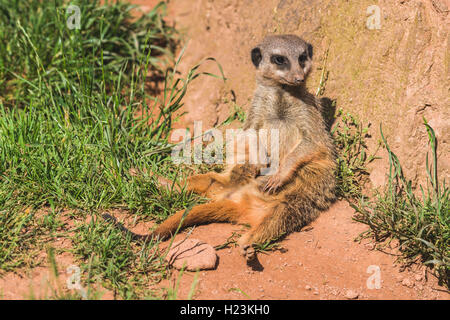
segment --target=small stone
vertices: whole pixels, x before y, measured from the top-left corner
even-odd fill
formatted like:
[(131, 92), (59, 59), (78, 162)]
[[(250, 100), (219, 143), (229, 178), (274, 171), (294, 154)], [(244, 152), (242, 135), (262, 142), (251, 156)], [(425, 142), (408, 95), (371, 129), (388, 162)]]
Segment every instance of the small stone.
[(197, 239), (184, 239), (186, 240), (179, 241), (173, 244), (168, 253), (165, 259), (170, 265), (179, 270), (185, 266), (186, 270), (190, 271), (215, 269), (217, 261), (217, 255), (215, 250), (212, 246)]
[(353, 290), (347, 290), (345, 296), (348, 299), (357, 299), (359, 295), (358, 292), (357, 292)]
[(307, 290), (311, 290), (311, 287), (308, 285), (306, 285), (305, 288)]
[(413, 282), (409, 279), (408, 278), (404, 278), (402, 282), (402, 285), (408, 287), (408, 288), (412, 288), (414, 286), (414, 282)]

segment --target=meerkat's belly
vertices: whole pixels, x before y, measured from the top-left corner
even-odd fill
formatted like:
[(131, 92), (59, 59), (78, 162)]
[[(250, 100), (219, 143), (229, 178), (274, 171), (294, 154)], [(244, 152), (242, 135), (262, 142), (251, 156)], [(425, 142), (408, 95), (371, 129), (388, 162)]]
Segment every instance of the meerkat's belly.
[(266, 130), (262, 132), (260, 130), (260, 134), (266, 134), (267, 139), (260, 139), (261, 143), (261, 147), (265, 149), (266, 152), (269, 157), (276, 155), (278, 156), (280, 161), (297, 145), (302, 138), (302, 134), (300, 129), (296, 125), (290, 121), (283, 121), (279, 119), (271, 119), (271, 121), (266, 121), (265, 124), (261, 128)]

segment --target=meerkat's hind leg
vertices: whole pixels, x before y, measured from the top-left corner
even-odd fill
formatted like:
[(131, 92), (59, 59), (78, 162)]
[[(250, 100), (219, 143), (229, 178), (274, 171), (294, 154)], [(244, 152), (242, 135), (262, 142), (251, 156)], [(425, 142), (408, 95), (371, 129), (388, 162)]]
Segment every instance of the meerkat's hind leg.
[(180, 193), (184, 189), (203, 195), (207, 195), (209, 190), (216, 191), (222, 188), (227, 182), (227, 177), (213, 171), (205, 174), (200, 174), (191, 176), (186, 179), (185, 182), (179, 181), (173, 181), (159, 175), (153, 173), (153, 175), (161, 186), (168, 188), (172, 188)]
[(261, 213), (261, 208), (255, 212), (259, 217), (250, 223), (251, 227), (238, 241), (241, 255), (248, 261), (253, 260), (256, 256), (256, 252), (253, 246), (255, 244), (262, 244), (273, 239), (277, 238), (282, 235), (285, 230), (284, 221), (283, 217), (285, 212), (285, 206), (279, 203), (269, 207)]
[(234, 187), (245, 184), (256, 177), (259, 171), (259, 167), (247, 163), (247, 164), (238, 165), (227, 168), (223, 173), (211, 172), (203, 174), (194, 175), (187, 178), (187, 190), (203, 195), (205, 195), (213, 198), (227, 188)]
[(245, 204), (240, 203), (225, 199), (226, 200), (220, 200), (194, 206), (190, 211), (183, 210), (179, 211), (164, 221), (153, 233), (155, 236), (159, 236), (161, 238), (166, 238), (175, 233), (179, 226), (182, 228), (195, 225), (216, 222), (226, 222), (239, 223), (243, 217), (241, 216), (246, 214), (245, 209)]
[(215, 172), (210, 172), (205, 174), (200, 174), (192, 176), (187, 179), (187, 187), (186, 185), (187, 190), (197, 193), (201, 195), (212, 196), (216, 194), (221, 192), (229, 183), (229, 176), (224, 174), (220, 174)]

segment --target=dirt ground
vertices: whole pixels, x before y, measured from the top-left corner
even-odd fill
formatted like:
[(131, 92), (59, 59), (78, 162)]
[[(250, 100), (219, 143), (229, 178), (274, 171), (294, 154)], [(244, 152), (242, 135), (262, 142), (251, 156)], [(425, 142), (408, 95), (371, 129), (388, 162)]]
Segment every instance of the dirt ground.
[[(437, 284), (437, 279), (422, 266), (416, 265), (404, 270), (396, 261), (396, 249), (375, 250), (373, 243), (367, 240), (360, 242), (355, 241), (359, 234), (368, 228), (364, 225), (356, 222), (352, 219), (354, 212), (346, 201), (339, 201), (309, 226), (298, 232), (289, 235), (280, 243), (281, 247), (277, 250), (258, 254), (257, 262), (248, 265), (233, 245), (217, 251), (218, 261), (216, 270), (198, 272), (194, 299), (222, 299), (226, 300), (243, 299), (387, 299), (437, 299), (450, 300), (450, 293)], [(0, 279), (1, 294), (3, 299), (12, 299), (47, 298), (54, 294), (52, 290), (58, 286), (47, 265), (43, 264), (26, 272), (9, 273)], [(243, 229), (237, 225), (217, 223), (195, 227), (189, 238), (201, 239), (213, 246), (224, 244), (233, 233)], [(56, 256), (56, 262), (60, 271), (59, 284), (64, 288), (69, 275), (64, 271), (75, 262), (68, 252)], [(189, 294), (196, 272), (183, 272), (177, 294), (177, 299), (186, 299)], [(158, 284), (157, 288), (174, 288), (179, 274), (178, 270), (173, 270), (171, 277)], [(142, 223), (130, 229), (138, 233), (146, 233), (151, 224)], [(101, 288), (101, 299), (114, 299), (113, 294)], [(69, 248), (70, 241), (54, 244), (61, 248)], [(186, 231), (176, 236), (175, 241), (185, 239)], [(379, 276), (379, 286), (373, 281)], [(117, 215), (120, 221), (125, 216)]]
[[(219, 259), (217, 269), (212, 271), (200, 271), (194, 299), (394, 299), (450, 299), (450, 295), (424, 267), (415, 265), (405, 271), (396, 263), (395, 248), (384, 252), (374, 249), (374, 244), (366, 239), (360, 243), (355, 240), (361, 232), (367, 230), (367, 226), (351, 220), (355, 211), (344, 201), (339, 201), (304, 230), (288, 235), (281, 243), (282, 249), (258, 255), (258, 263), (248, 266), (240, 255), (237, 248), (231, 247), (217, 251)], [(236, 92), (238, 103), (247, 108), (254, 83), (248, 59), (244, 54), (249, 52), (250, 40), (256, 42), (269, 28), (272, 32), (281, 14), (274, 13), (274, 20), (254, 30), (251, 24), (258, 20), (250, 14), (266, 16), (276, 8), (282, 12), (284, 4), (292, 1), (269, 1), (273, 6), (260, 6), (244, 1), (248, 6), (240, 20), (248, 19), (248, 23), (241, 25), (235, 23), (240, 1), (224, 1), (224, 11), (219, 15), (214, 9), (213, 1), (170, 1), (168, 21), (175, 21), (177, 27), (188, 29), (191, 40), (186, 49), (186, 56), (181, 67), (184, 71), (202, 59), (215, 52), (215, 56), (223, 65), (226, 76), (231, 80), (225, 85), (215, 78), (193, 84), (185, 106), (190, 112), (184, 120), (184, 124), (190, 125), (192, 121), (201, 118), (210, 126), (219, 123), (227, 117), (229, 111), (222, 108), (224, 96), (230, 98), (231, 89)], [(51, 278), (48, 266), (43, 265), (25, 273), (9, 273), (0, 279), (0, 298), (5, 299), (18, 299), (29, 298), (32, 290), (36, 297), (46, 298), (51, 292), (48, 283)], [(239, 226), (228, 224), (211, 224), (196, 227), (190, 237), (202, 240), (214, 246), (224, 243), (233, 231), (242, 230)], [(414, 107), (426, 112), (436, 111), (431, 118), (435, 121), (438, 136), (444, 134), (448, 128), (444, 120), (439, 122), (435, 119), (444, 119), (448, 109), (439, 109), (441, 101), (438, 97), (429, 102), (420, 100)], [(178, 298), (183, 299), (187, 297), (195, 276), (193, 272), (185, 272), (181, 279)], [(62, 271), (74, 262), (69, 253), (57, 256), (57, 263)], [(144, 11), (149, 9), (159, 1), (152, 0), (135, 0), (131, 2), (144, 6)], [(339, 90), (339, 76), (333, 79), (332, 75), (328, 95)], [(170, 279), (160, 283), (159, 287), (173, 287), (177, 277), (176, 270)], [(349, 107), (361, 101), (361, 95), (353, 100), (344, 94), (339, 103), (348, 102)], [(223, 41), (207, 42), (216, 36), (212, 32), (220, 30)], [(378, 273), (381, 287), (374, 289), (371, 282)], [(372, 179), (383, 185), (383, 174), (379, 173)], [(411, 117), (420, 119), (422, 114), (411, 109)], [(405, 158), (417, 158), (415, 154), (405, 150)], [(440, 18), (448, 25), (448, 16), (438, 12)], [(112, 293), (106, 292), (101, 299), (113, 299)], [(401, 139), (406, 139), (410, 129), (405, 127)], [(237, 37), (238, 32), (246, 31), (250, 34), (245, 37)], [(64, 284), (68, 275), (62, 273), (60, 281)], [(318, 21), (313, 11), (309, 12), (313, 22)], [(407, 7), (411, 1), (396, 1)], [(430, 63), (431, 74), (438, 64)], [(143, 225), (133, 231), (144, 233)], [(431, 90), (434, 82), (422, 86)], [(183, 239), (185, 232), (177, 236), (176, 240)], [(390, 111), (391, 116), (398, 121), (394, 111)], [(373, 113), (365, 111), (361, 112), (368, 117)], [(287, 32), (291, 30), (289, 22), (285, 27)], [(414, 31), (419, 36), (422, 29), (418, 28)], [(394, 34), (402, 39), (407, 37), (402, 34)], [(416, 93), (409, 91), (408, 100)], [(417, 140), (410, 140), (410, 144), (415, 145)], [(195, 17), (204, 14), (197, 22)], [(380, 49), (388, 52), (390, 47)], [(70, 244), (61, 243), (62, 248)], [(423, 53), (427, 50), (416, 49)], [(437, 1), (442, 5), (446, 1)]]
[[(201, 271), (198, 276), (198, 284), (194, 299), (350, 299), (449, 299), (450, 295), (442, 287), (438, 286), (436, 279), (419, 266), (414, 266), (409, 270), (403, 270), (395, 262), (395, 249), (385, 253), (374, 249), (372, 243), (368, 241), (357, 242), (353, 241), (362, 232), (366, 230), (366, 226), (352, 220), (353, 210), (344, 200), (334, 204), (331, 209), (324, 213), (304, 231), (293, 233), (281, 242), (282, 250), (258, 254), (258, 263), (248, 266), (239, 253), (238, 248), (229, 247), (218, 251), (219, 261), (217, 269), (213, 271)], [(239, 226), (227, 224), (211, 224), (197, 227), (190, 237), (202, 240), (214, 246), (225, 243), (232, 232), (240, 230)], [(188, 295), (195, 273), (187, 272), (181, 277), (179, 297), (183, 299)], [(380, 286), (377, 290), (371, 280), (374, 272), (379, 266)], [(174, 285), (178, 273), (174, 272), (172, 279), (162, 284), (167, 286)], [(181, 239), (185, 236), (180, 233), (175, 240)]]

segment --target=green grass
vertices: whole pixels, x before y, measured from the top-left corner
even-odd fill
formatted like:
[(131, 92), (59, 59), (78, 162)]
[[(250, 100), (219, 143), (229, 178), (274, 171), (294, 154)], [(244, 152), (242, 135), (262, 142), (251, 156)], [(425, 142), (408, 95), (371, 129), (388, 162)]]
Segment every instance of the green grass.
[[(135, 75), (132, 71), (144, 61), (153, 67), (153, 77), (162, 76), (164, 68), (171, 62), (172, 52), (176, 44), (176, 30), (165, 24), (163, 19), (164, 5), (160, 4), (149, 13), (133, 21), (130, 11), (135, 7), (123, 2), (106, 1), (107, 4), (101, 6), (98, 0), (91, 1), (85, 0), (69, 2), (80, 7), (81, 15), (81, 28), (72, 30), (68, 29), (66, 10), (69, 3), (61, 0), (47, 1), (9, 1), (1, 0), (0, 5), (0, 90), (4, 104), (26, 106), (35, 98), (38, 92), (47, 96), (49, 86), (54, 94), (72, 93), (77, 94), (106, 89), (114, 90), (112, 80), (116, 82), (120, 78), (129, 78)], [(125, 83), (131, 79), (123, 79), (121, 84)]]
[(372, 199), (361, 198), (359, 203), (351, 205), (358, 212), (354, 220), (367, 224), (371, 228), (361, 237), (371, 237), (378, 241), (390, 240), (386, 242), (388, 243), (394, 239), (399, 242), (399, 248), (402, 254), (401, 259), (406, 265), (417, 261), (422, 262), (434, 270), (443, 284), (449, 287), (450, 264), (450, 203), (449, 199), (450, 191), (445, 181), (439, 181), (437, 166), (437, 142), (434, 131), (424, 119), (424, 124), (427, 130), (431, 152), (432, 164), (429, 163), (429, 154), (425, 156), (426, 162), (427, 184), (415, 190), (412, 187), (412, 182), (405, 177), (398, 157), (393, 153), (384, 137), (380, 127), (383, 142), (389, 154), (389, 165), (388, 182), (384, 190), (378, 190)]
[(88, 284), (103, 283), (106, 288), (112, 290), (114, 295), (127, 299), (134, 299), (154, 296), (158, 294), (146, 288), (149, 284), (159, 280), (165, 274), (165, 265), (158, 247), (159, 242), (153, 242), (142, 244), (136, 244), (132, 242), (130, 236), (124, 237), (120, 230), (111, 225), (109, 225), (102, 220), (98, 221), (94, 216), (90, 223), (82, 222), (76, 229), (73, 238), (74, 248), (72, 251), (84, 261), (90, 262), (82, 265), (81, 269), (84, 275), (90, 273), (90, 279), (85, 278), (83, 282)]
[[(111, 230), (97, 215), (107, 209), (121, 208), (140, 218), (162, 220), (175, 211), (196, 202), (198, 198), (185, 192), (173, 192), (159, 186), (150, 173), (155, 172), (170, 178), (186, 174), (169, 160), (172, 145), (167, 142), (174, 119), (171, 115), (180, 108), (189, 83), (200, 75), (195, 65), (185, 77), (178, 76), (177, 68), (180, 59), (173, 59), (173, 50), (177, 41), (177, 32), (163, 21), (164, 5), (159, 5), (139, 19), (132, 19), (130, 12), (133, 6), (120, 2), (101, 5), (99, 1), (74, 1), (81, 8), (81, 29), (69, 30), (66, 26), (65, 1), (0, 1), (0, 271), (6, 272), (34, 266), (44, 261), (37, 259), (39, 253), (58, 236), (73, 240), (72, 252), (78, 260), (85, 281), (99, 282), (123, 299), (153, 297), (146, 280), (158, 281), (164, 274), (163, 263), (156, 253), (158, 249), (157, 243), (133, 244), (117, 231)], [(148, 84), (154, 78), (161, 79), (163, 88), (158, 99)], [(86, 276), (88, 268), (92, 276), (89, 280)], [(90, 224), (83, 221), (88, 217), (92, 217)], [(67, 224), (62, 221), (67, 218), (73, 223)]]
[(336, 176), (337, 184), (336, 193), (338, 197), (351, 200), (362, 196), (363, 186), (367, 181), (368, 173), (367, 165), (376, 159), (375, 155), (376, 151), (370, 154), (365, 140), (370, 137), (369, 132), (369, 126), (365, 126), (357, 117), (349, 113), (344, 113), (341, 108), (336, 116), (337, 122), (331, 131), (337, 152), (337, 167)]

